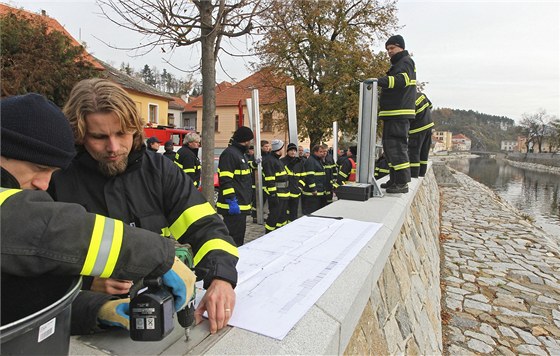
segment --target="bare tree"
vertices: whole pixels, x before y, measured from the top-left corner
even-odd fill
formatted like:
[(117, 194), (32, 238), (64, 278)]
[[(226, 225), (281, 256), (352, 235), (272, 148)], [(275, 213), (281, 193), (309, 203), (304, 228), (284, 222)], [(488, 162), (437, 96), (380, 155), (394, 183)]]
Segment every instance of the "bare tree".
[(250, 33), (254, 26), (254, 20), (262, 9), (261, 0), (138, 0), (134, 1), (118, 0), (98, 0), (101, 10), (106, 17), (117, 25), (137, 32), (146, 36), (146, 42), (132, 49), (145, 49), (149, 51), (159, 47), (163, 51), (172, 50), (178, 47), (201, 44), (201, 63), (203, 105), (202, 116), (202, 138), (204, 146), (202, 154), (202, 187), (205, 198), (213, 205), (213, 161), (215, 125), (216, 81), (216, 64), (223, 39), (243, 36)]
[(537, 113), (531, 114), (524, 113), (521, 120), (520, 124), (523, 133), (527, 138), (526, 144), (528, 153), (529, 151), (529, 147), (532, 142), (533, 150), (535, 145), (538, 147), (538, 152), (541, 153), (543, 144), (548, 132), (550, 131), (549, 126), (551, 122), (551, 118), (544, 109), (540, 109)]

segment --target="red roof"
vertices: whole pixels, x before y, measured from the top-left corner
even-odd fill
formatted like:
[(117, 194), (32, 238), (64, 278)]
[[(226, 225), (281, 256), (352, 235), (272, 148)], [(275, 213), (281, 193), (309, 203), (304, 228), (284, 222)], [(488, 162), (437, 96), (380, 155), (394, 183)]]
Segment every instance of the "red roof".
[[(251, 98), (252, 90), (259, 89), (259, 100), (261, 105), (266, 104), (273, 104), (285, 98), (285, 85), (289, 81), (273, 73), (271, 69), (265, 68), (253, 74), (234, 85), (224, 88), (224, 82), (217, 85), (216, 92), (216, 107), (225, 106), (237, 106), (241, 99), (244, 105), (246, 98)], [(191, 102), (193, 107), (202, 107), (202, 95)]]
[(459, 140), (470, 140), (469, 138), (462, 134), (456, 134), (458, 135), (454, 135), (453, 134), (452, 139)]
[[(11, 7), (4, 4), (0, 4), (0, 15), (5, 15), (11, 12), (25, 17), (33, 21), (43, 21), (48, 27), (52, 31), (56, 31), (60, 32), (71, 40), (72, 45), (83, 47), (59, 22), (54, 19), (47, 16), (46, 13), (42, 14), (33, 13), (25, 10)], [(96, 69), (100, 70), (104, 70), (104, 67), (93, 58), (88, 52), (84, 50), (85, 60), (91, 64)]]

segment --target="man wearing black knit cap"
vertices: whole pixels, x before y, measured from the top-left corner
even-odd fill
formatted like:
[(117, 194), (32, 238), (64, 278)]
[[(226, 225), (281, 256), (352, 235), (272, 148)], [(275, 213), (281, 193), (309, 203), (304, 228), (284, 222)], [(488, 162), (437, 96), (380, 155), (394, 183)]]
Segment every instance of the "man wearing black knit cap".
[[(170, 287), (178, 280), (169, 283), (170, 269), (182, 268), (174, 263), (174, 246), (172, 242), (160, 238), (158, 234), (128, 226), (121, 221), (86, 212), (80, 205), (54, 202), (46, 192), (52, 173), (58, 169), (68, 167), (75, 154), (73, 134), (68, 122), (59, 108), (39, 94), (32, 93), (7, 98), (0, 101), (1, 115), (1, 186), (0, 191), (2, 252), (1, 261), (1, 326), (25, 317), (52, 304), (66, 293), (76, 276), (100, 276), (135, 280), (147, 276), (164, 276), (164, 283)], [(90, 317), (82, 322), (91, 324), (88, 333), (98, 330), (100, 326), (117, 325), (128, 328), (128, 316), (119, 307), (123, 303), (102, 295), (96, 308), (92, 308)], [(194, 289), (195, 275), (181, 262), (183, 271), (190, 275), (190, 281), (183, 280), (191, 294)], [(19, 344), (18, 353), (38, 353)], [(180, 292), (175, 297), (191, 298)], [(10, 353), (15, 352), (3, 346), (3, 352)], [(144, 266), (140, 269), (131, 269), (130, 266)], [(57, 322), (57, 328), (63, 326)]]
[(410, 180), (410, 164), (408, 156), (408, 142), (409, 120), (415, 118), (416, 83), (416, 71), (414, 62), (405, 48), (405, 42), (401, 35), (390, 36), (385, 45), (391, 62), (391, 66), (386, 76), (378, 79), (378, 85), (382, 88), (379, 101), (379, 112), (378, 117), (384, 121), (382, 138), (384, 152), (390, 167), (390, 180), (380, 186), (386, 189), (386, 193), (407, 193)]
[(231, 140), (231, 144), (220, 155), (218, 168), (219, 184), (220, 188), (218, 198), (216, 205), (218, 213), (221, 214), (230, 234), (237, 246), (243, 245), (246, 228), (246, 216), (251, 213), (252, 191), (252, 183), (251, 176), (252, 174), (246, 154), (251, 141), (254, 137), (251, 129), (242, 125), (234, 133)]

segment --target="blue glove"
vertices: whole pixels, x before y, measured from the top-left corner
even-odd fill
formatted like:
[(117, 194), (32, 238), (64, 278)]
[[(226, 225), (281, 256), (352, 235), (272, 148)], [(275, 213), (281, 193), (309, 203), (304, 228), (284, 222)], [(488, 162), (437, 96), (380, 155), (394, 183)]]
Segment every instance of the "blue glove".
[(115, 326), (127, 329), (129, 329), (129, 306), (130, 298), (111, 300), (102, 305), (97, 315), (98, 320), (101, 324), (109, 326)]
[(226, 203), (228, 203), (229, 207), (228, 213), (231, 215), (237, 215), (241, 213), (236, 196), (231, 199), (225, 199)]
[(195, 275), (181, 260), (175, 257), (175, 261), (171, 269), (162, 276), (163, 284), (169, 288), (174, 297), (175, 306), (175, 310), (178, 311), (182, 310), (193, 295), (196, 279)]

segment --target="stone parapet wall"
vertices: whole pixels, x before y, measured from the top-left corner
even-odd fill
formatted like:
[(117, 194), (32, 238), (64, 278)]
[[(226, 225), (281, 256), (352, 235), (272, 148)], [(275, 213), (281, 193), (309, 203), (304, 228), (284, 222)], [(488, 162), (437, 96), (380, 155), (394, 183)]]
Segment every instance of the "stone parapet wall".
[(560, 168), (560, 153), (508, 153), (506, 158), (511, 161), (514, 161), (528, 163), (556, 167)]
[(431, 168), (419, 187), (408, 211), (402, 226), (383, 269), (374, 287), (357, 326), (344, 354), (371, 354), (376, 355), (399, 354), (442, 354), (442, 330), (440, 301), (441, 297), (440, 285), (439, 216), (439, 191), (433, 171)]
[(544, 164), (526, 162), (516, 161), (508, 159), (507, 160), (508, 164), (515, 167), (537, 171), (544, 172), (552, 173), (556, 174), (560, 174), (560, 167), (544, 165)]

